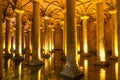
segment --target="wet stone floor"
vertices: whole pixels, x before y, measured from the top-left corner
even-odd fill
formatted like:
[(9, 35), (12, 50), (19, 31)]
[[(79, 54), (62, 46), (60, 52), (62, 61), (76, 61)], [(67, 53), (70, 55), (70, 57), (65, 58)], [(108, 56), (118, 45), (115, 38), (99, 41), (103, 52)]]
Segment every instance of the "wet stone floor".
[[(2, 66), (4, 66), (3, 71), (3, 80), (71, 80), (69, 79), (63, 78), (60, 74), (61, 70), (62, 72), (63, 67), (65, 64), (65, 60), (61, 59), (62, 57), (62, 55), (60, 51), (56, 51), (56, 52), (51, 54), (51, 57), (47, 59), (43, 59), (43, 63), (44, 61), (45, 65), (41, 66), (32, 67), (25, 64), (25, 60), (24, 60), (20, 62), (16, 62), (11, 59), (8, 59), (4, 58), (3, 61), (4, 65)], [(108, 60), (109, 64), (109, 66), (107, 67), (96, 66), (94, 65), (96, 58), (97, 57), (93, 55), (89, 57), (80, 57), (80, 54), (78, 54), (77, 59), (78, 57), (78, 62), (79, 68), (81, 71), (82, 73), (83, 71), (84, 76), (79, 79), (76, 80), (118, 80), (118, 62), (113, 60)]]

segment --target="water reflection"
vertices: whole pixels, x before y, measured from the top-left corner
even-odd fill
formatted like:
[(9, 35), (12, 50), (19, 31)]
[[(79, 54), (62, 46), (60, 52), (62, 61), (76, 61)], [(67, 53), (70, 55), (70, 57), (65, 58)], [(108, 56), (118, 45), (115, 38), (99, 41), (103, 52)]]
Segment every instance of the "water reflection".
[[(4, 79), (2, 80), (67, 80), (62, 78), (64, 77), (61, 77), (60, 72), (62, 71), (64, 64), (65, 66), (65, 61), (61, 60), (62, 55), (60, 51), (55, 51), (55, 53), (52, 53), (50, 58), (48, 59), (44, 59), (44, 61), (45, 65), (43, 66), (37, 66), (39, 67), (35, 66), (33, 67), (25, 65), (24, 62), (18, 62), (14, 61), (11, 59), (4, 59)], [(95, 61), (95, 58), (94, 57), (84, 58), (79, 56), (81, 55), (78, 55), (77, 58), (79, 62), (78, 61), (79, 68), (80, 68), (82, 72), (83, 70), (84, 75), (82, 79), (78, 79), (81, 80), (118, 80), (118, 62), (114, 62), (112, 61), (110, 62), (110, 66), (106, 68), (103, 68), (96, 66), (93, 65)], [(66, 79), (69, 80), (71, 79)]]
[(86, 58), (84, 61), (84, 80), (88, 80), (88, 60)]
[(22, 72), (21, 74), (22, 70), (22, 63), (17, 61), (14, 61), (14, 67), (12, 68), (16, 68), (14, 70), (14, 78), (13, 76), (14, 79), (18, 78), (18, 80), (21, 80), (22, 75), (21, 77)]
[(118, 62), (116, 62), (115, 65), (115, 80), (118, 80)]
[(100, 70), (100, 80), (106, 80), (106, 69), (102, 68)]

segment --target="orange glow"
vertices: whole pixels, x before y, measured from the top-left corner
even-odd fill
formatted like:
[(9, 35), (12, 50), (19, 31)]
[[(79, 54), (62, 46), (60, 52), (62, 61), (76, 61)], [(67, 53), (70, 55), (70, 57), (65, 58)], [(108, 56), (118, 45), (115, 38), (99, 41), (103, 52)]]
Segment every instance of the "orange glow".
[(115, 80), (118, 80), (118, 62), (116, 62), (115, 65)]
[(105, 56), (105, 54), (104, 49), (101, 49), (100, 54), (100, 61), (106, 61)]
[(77, 46), (77, 50), (79, 53), (80, 49), (80, 44), (78, 42)]
[[(21, 39), (20, 37), (19, 43), (20, 41), (19, 47), (19, 51), (17, 52), (21, 55), (19, 56), (22, 56), (22, 44)], [(21, 36), (21, 34), (19, 35)]]
[(82, 16), (79, 18), (84, 19), (89, 19), (89, 16)]
[(102, 68), (101, 70), (100, 68), (100, 80), (106, 80), (106, 70)]
[(49, 20), (50, 18), (47, 16), (44, 17), (45, 20)]
[(38, 72), (38, 80), (42, 80), (40, 79), (41, 77), (41, 68)]
[(18, 68), (18, 69), (19, 77), (18, 75), (19, 80), (21, 80), (22, 70), (22, 64), (21, 62)]
[(10, 66), (11, 59), (9, 59), (8, 62), (8, 69), (10, 69), (11, 65)]
[(87, 47), (87, 43), (84, 43), (84, 50), (85, 54), (86, 54), (88, 50)]
[(86, 58), (84, 61), (84, 69), (85, 79), (83, 80), (88, 80), (88, 60)]
[(84, 53), (87, 54), (88, 50), (87, 37), (87, 19), (83, 19), (83, 41), (84, 49)]

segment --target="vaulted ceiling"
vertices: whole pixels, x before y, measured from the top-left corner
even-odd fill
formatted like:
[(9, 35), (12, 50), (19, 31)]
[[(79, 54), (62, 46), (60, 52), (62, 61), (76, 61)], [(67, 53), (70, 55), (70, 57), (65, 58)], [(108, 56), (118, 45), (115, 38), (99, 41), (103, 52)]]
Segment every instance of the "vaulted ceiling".
[[(47, 17), (51, 18), (50, 24), (59, 23), (61, 21), (63, 21), (65, 13), (66, 7), (66, 5), (65, 0), (45, 0), (41, 1), (40, 5), (39, 9), (40, 8), (41, 21), (44, 17), (48, 16)], [(22, 19), (23, 24), (27, 24), (27, 22), (32, 21), (33, 10), (32, 7), (33, 4), (32, 4), (31, 0), (3, 0), (2, 7), (3, 17), (3, 21), (4, 21), (6, 16), (8, 16), (15, 17), (16, 13), (15, 15), (14, 9), (16, 9), (16, 8), (24, 10), (26, 12), (23, 15), (23, 19)], [(79, 18), (80, 16), (87, 15), (91, 17), (92, 18), (91, 20), (93, 20), (94, 17), (95, 19), (96, 11), (96, 2), (101, 0), (76, 0), (75, 4), (76, 6), (76, 17)], [(117, 9), (116, 8), (116, 1), (114, 0), (104, 0), (105, 4), (104, 6), (105, 16), (109, 16), (109, 15), (108, 11), (111, 10)], [(55, 22), (52, 22), (53, 21)]]

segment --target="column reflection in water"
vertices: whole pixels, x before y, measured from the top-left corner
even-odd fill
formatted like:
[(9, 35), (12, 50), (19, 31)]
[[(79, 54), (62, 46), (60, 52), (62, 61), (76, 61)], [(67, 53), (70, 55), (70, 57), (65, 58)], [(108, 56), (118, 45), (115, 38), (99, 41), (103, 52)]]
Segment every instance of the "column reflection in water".
[(18, 79), (19, 80), (21, 80), (22, 70), (22, 63), (20, 63), (18, 67), (18, 76), (19, 74)]
[(38, 80), (41, 80), (41, 68), (38, 72)]
[(106, 69), (102, 68), (100, 70), (100, 80), (106, 80)]
[(14, 67), (15, 65), (14, 72), (14, 78), (18, 78), (18, 80), (22, 80), (21, 76), (22, 78), (22, 64), (23, 63), (14, 61)]
[(11, 68), (10, 64), (11, 60), (9, 59), (4, 59), (4, 70), (3, 75), (4, 79), (5, 79), (9, 78), (10, 74), (9, 75), (10, 71), (10, 67)]
[(116, 62), (115, 65), (115, 80), (118, 80), (118, 62)]
[(88, 60), (86, 58), (84, 61), (84, 80), (88, 80)]
[(44, 80), (49, 79), (49, 75), (51, 74), (51, 66), (50, 62), (51, 64), (50, 60), (51, 62), (50, 57), (49, 59), (45, 59), (45, 68), (44, 79), (46, 79)]

